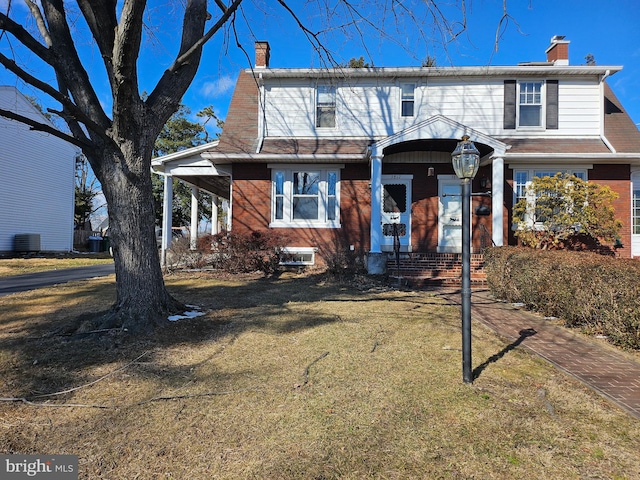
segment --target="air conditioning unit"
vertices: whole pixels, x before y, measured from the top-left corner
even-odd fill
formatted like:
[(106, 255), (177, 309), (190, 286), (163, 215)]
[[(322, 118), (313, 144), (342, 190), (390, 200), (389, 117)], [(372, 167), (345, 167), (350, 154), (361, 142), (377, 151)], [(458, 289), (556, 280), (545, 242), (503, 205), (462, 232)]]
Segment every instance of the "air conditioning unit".
[(17, 252), (39, 252), (41, 249), (41, 241), (40, 234), (16, 234), (14, 241), (14, 250)]

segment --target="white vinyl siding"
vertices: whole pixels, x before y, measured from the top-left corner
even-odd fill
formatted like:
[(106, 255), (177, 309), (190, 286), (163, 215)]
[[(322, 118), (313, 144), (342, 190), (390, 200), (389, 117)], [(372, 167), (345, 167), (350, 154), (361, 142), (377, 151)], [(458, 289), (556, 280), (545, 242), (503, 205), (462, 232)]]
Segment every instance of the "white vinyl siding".
[[(15, 234), (40, 234), (42, 251), (69, 251), (73, 249), (74, 180), (76, 147), (48, 134), (31, 130), (28, 126), (0, 117), (0, 164), (2, 171), (0, 178), (0, 244), (0, 251), (13, 251)], [(12, 110), (41, 122), (48, 122), (31, 105), (24, 97), (11, 87), (0, 87), (0, 108)]]
[[(391, 78), (341, 80), (336, 85), (336, 128), (316, 128), (316, 82), (308, 79), (267, 79), (265, 89), (265, 112), (266, 130), (269, 137), (378, 137), (387, 136), (439, 114), (489, 135), (513, 135), (520, 132), (503, 129), (504, 95), (503, 78), (469, 78), (455, 79), (439, 77), (419, 80)], [(597, 80), (560, 78), (558, 88), (559, 101), (558, 114), (559, 129), (550, 130), (540, 129), (525, 132), (527, 136), (541, 137), (575, 135), (587, 136), (600, 134), (600, 89)], [(402, 117), (402, 85), (415, 83), (414, 98), (414, 116)]]

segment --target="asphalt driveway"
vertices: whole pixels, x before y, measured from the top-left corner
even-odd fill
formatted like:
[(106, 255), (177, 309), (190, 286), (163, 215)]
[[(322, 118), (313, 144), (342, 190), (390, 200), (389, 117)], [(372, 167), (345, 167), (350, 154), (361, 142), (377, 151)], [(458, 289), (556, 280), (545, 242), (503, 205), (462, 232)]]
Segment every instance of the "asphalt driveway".
[(109, 275), (115, 273), (114, 263), (97, 265), (56, 270), (52, 270), (29, 274), (0, 278), (0, 296), (4, 296), (15, 293), (78, 280)]

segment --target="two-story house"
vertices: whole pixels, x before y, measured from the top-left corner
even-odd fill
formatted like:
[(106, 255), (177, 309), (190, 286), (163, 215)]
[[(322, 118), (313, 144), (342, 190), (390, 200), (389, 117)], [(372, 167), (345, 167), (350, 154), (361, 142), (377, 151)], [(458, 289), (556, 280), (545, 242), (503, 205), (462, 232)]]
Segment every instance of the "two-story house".
[(173, 168), (191, 166), (191, 184), (196, 176), (196, 167), (227, 181), (233, 231), (279, 229), (290, 239), (290, 249), (303, 262), (319, 262), (340, 248), (367, 254), (369, 273), (380, 273), (394, 244), (394, 233), (403, 253), (453, 253), (461, 251), (461, 187), (451, 165), (451, 153), (464, 135), (468, 135), (481, 153), (481, 167), (472, 184), (473, 196), (472, 243), (476, 251), (487, 245), (514, 244), (511, 209), (533, 177), (568, 171), (582, 178), (610, 186), (620, 195), (614, 207), (623, 224), (621, 256), (640, 256), (640, 133), (605, 81), (620, 70), (621, 66), (569, 65), (568, 40), (553, 36), (546, 61), (524, 63), (512, 66), (301, 69), (270, 68), (270, 48), (267, 42), (257, 42), (255, 67), (240, 73), (219, 144), (188, 159), (156, 160), (155, 168), (171, 176)]

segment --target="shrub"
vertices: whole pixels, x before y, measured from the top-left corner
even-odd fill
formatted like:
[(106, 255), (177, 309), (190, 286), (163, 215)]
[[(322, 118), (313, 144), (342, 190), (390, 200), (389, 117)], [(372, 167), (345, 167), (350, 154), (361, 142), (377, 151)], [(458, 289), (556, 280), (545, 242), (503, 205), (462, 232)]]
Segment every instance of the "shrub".
[(514, 247), (496, 247), (485, 250), (485, 268), (490, 289), (495, 296), (510, 302), (520, 302), (544, 315), (562, 318), (566, 326), (579, 328), (588, 333), (606, 335), (612, 343), (627, 348), (640, 349), (640, 263), (636, 260), (605, 257), (590, 252), (546, 251)]
[(363, 251), (352, 251), (347, 248), (339, 246), (337, 246), (334, 250), (326, 254), (325, 257), (327, 273), (340, 277), (345, 276), (350, 276), (358, 274), (362, 274), (366, 272), (365, 255)]
[(247, 273), (260, 271), (267, 275), (273, 274), (278, 270), (280, 258), (279, 252), (287, 244), (286, 237), (273, 231), (254, 231), (249, 233), (241, 233), (227, 232), (214, 235), (205, 235), (199, 239), (198, 248), (205, 257), (205, 262), (215, 268), (231, 273)]
[(600, 241), (612, 241), (617, 238), (622, 225), (620, 221), (615, 219), (613, 204), (618, 195), (607, 186), (585, 181), (573, 175), (559, 173), (554, 176), (534, 177), (527, 189), (527, 198), (521, 198), (514, 207), (513, 220), (517, 227), (515, 234), (524, 245), (544, 249), (600, 249)]

